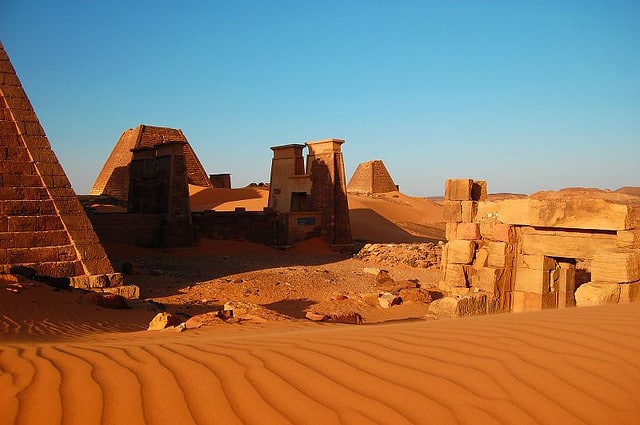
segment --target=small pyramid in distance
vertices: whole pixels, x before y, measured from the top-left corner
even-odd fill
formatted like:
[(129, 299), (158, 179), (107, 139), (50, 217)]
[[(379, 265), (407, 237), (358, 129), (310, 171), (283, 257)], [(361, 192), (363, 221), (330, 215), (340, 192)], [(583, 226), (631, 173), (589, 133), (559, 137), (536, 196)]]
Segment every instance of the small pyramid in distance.
[(0, 41), (0, 273), (11, 274), (20, 266), (34, 269), (37, 275), (55, 277), (99, 276), (98, 282), (108, 284), (103, 277), (109, 280), (116, 278), (111, 264), (92, 226), (51, 146), (3, 46)]
[(348, 183), (347, 190), (350, 193), (383, 193), (387, 192), (398, 191), (398, 187), (394, 182), (389, 173), (382, 160), (373, 160), (360, 163)]
[(211, 182), (203, 167), (182, 131), (177, 129), (139, 124), (135, 127), (124, 131), (120, 137), (96, 179), (90, 192), (91, 195), (108, 195), (124, 200), (128, 200), (129, 180), (129, 169), (133, 155), (131, 149), (150, 147), (163, 143), (173, 141), (179, 141), (184, 142), (183, 151), (186, 160), (188, 183), (196, 186), (211, 187)]

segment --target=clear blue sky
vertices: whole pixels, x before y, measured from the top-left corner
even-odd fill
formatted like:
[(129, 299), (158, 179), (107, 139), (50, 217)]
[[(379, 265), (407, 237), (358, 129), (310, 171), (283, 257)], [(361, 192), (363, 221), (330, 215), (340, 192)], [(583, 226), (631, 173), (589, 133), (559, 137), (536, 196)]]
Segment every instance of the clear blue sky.
[(343, 138), (347, 178), (361, 161), (382, 159), (403, 192), (413, 195), (441, 195), (445, 178), (468, 177), (487, 180), (490, 192), (529, 192), (573, 186), (609, 188), (640, 184), (640, 1), (534, 1), (375, 1), (304, 1), (63, 1), (0, 0), (0, 36), (52, 144), (77, 193), (86, 194), (122, 131), (141, 123), (182, 128), (208, 173), (231, 172), (233, 187), (268, 180), (272, 146), (328, 138)]

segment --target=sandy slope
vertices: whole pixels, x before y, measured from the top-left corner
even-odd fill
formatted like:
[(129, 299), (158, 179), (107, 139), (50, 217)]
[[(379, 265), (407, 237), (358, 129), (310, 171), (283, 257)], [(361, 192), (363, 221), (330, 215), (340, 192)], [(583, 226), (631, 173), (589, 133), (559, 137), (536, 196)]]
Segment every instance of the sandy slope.
[(0, 424), (97, 423), (254, 424), (353, 424), (376, 423), (399, 424), (501, 424), (637, 424), (640, 417), (640, 326), (640, 304), (633, 304), (430, 322), (408, 322), (371, 326), (323, 325), (300, 323), (261, 325), (183, 332), (142, 332), (130, 334), (102, 334), (87, 339), (46, 343), (7, 343), (0, 346)]

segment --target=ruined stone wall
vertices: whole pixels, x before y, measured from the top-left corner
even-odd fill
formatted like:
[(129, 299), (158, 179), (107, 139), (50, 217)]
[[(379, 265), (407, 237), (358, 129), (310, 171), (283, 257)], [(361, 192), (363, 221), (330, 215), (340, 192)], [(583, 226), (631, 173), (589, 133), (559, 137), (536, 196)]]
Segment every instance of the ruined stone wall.
[(102, 242), (117, 242), (146, 247), (157, 247), (162, 245), (163, 225), (163, 214), (145, 214), (123, 213), (97, 213), (88, 213), (89, 218), (96, 233)]
[(278, 214), (272, 211), (261, 212), (239, 209), (232, 212), (221, 212), (210, 210), (192, 213), (193, 226), (197, 235), (212, 239), (237, 240), (244, 240), (271, 246), (288, 246), (286, 215)]
[[(589, 303), (581, 293), (601, 291), (603, 287), (612, 292), (610, 300), (628, 302), (640, 296), (640, 240), (634, 207), (602, 199), (557, 198), (545, 199), (528, 198), (491, 202), (486, 201), (486, 183), (464, 178), (446, 181), (444, 200), (447, 243), (443, 252), (443, 289), (460, 294), (476, 291), (488, 293), (492, 298), (490, 308), (494, 310), (531, 311)], [(589, 264), (590, 281), (576, 288), (577, 265)]]

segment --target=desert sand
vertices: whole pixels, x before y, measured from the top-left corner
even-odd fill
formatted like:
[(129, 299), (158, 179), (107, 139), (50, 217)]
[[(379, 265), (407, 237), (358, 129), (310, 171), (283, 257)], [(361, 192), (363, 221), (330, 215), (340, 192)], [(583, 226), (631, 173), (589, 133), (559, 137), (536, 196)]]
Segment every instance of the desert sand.
[[(140, 286), (142, 299), (127, 310), (111, 310), (96, 306), (89, 292), (59, 290), (31, 281), (0, 281), (0, 424), (145, 424), (321, 424), (636, 424), (640, 422), (640, 304), (614, 305), (433, 321), (424, 303), (410, 302), (384, 310), (354, 295), (374, 290), (377, 280), (365, 268), (388, 268), (395, 280), (416, 280), (426, 286), (438, 283), (438, 268), (418, 269), (403, 265), (376, 264), (332, 252), (321, 240), (309, 240), (286, 252), (247, 242), (202, 240), (197, 247), (167, 251), (111, 243), (104, 246), (117, 268), (125, 261), (132, 262), (136, 270), (126, 281)], [(442, 208), (435, 202), (393, 194), (349, 196), (354, 237), (363, 242), (409, 242), (436, 241), (442, 238)], [(259, 306), (270, 314), (234, 323), (221, 322), (196, 329), (151, 331), (145, 330), (153, 315), (164, 310), (186, 317), (217, 310), (227, 301), (240, 301)], [(191, 193), (200, 208), (263, 208), (265, 188), (236, 189)], [(364, 325), (310, 322), (304, 318), (306, 312), (361, 312)]]

